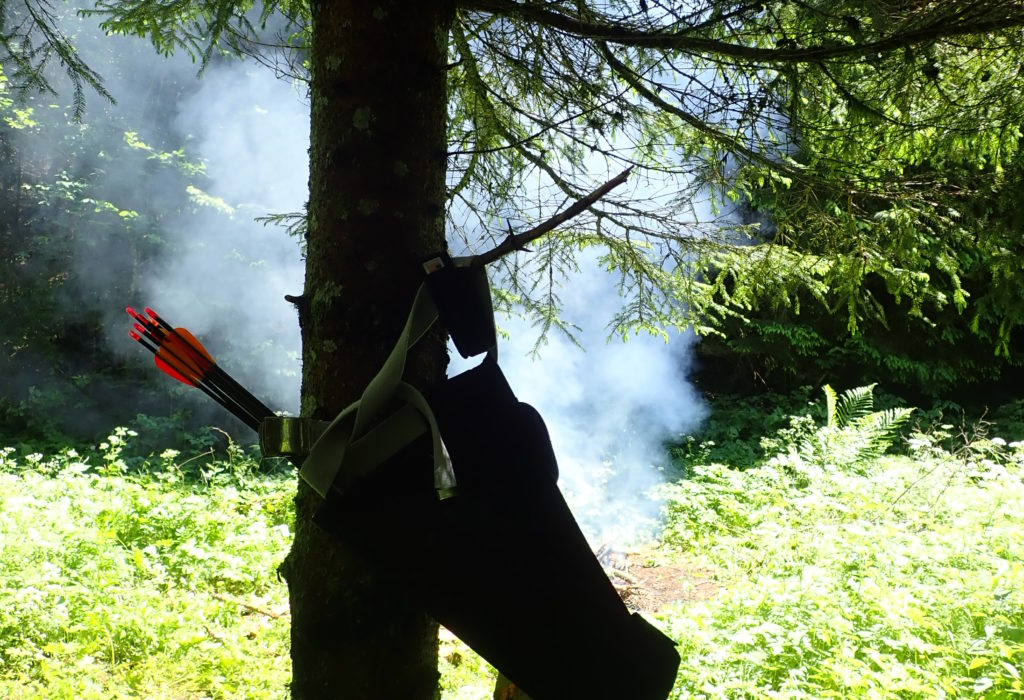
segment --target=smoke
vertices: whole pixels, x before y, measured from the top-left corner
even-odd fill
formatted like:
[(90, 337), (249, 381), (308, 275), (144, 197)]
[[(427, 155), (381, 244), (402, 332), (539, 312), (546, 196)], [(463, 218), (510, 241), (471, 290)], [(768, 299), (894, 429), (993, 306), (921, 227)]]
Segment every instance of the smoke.
[(238, 376), (275, 409), (297, 413), (299, 400), (299, 332), (294, 308), (284, 300), (284, 294), (302, 291), (303, 266), (298, 245), (280, 227), (263, 225), (255, 219), (271, 213), (301, 212), (305, 203), (308, 178), (308, 106), (296, 87), (273, 76), (267, 69), (247, 64), (233, 63), (207, 70), (197, 91), (179, 105), (175, 124), (189, 136), (190, 148), (202, 158), (210, 184), (204, 194), (220, 200), (231, 209), (231, 225), (226, 225), (219, 206), (197, 228), (194, 215), (169, 225), (170, 234), (182, 241), (202, 241), (202, 245), (183, 245), (181, 254), (162, 262), (146, 284), (149, 293), (178, 318), (185, 320), (199, 337), (230, 331), (233, 352), (245, 355), (242, 366), (254, 368)]
[[(108, 35), (99, 29), (96, 18), (79, 17), (71, 7), (60, 17), (60, 30), (72, 38), (83, 61), (100, 74), (116, 105), (90, 92), (82, 124), (72, 123), (70, 82), (56, 66), (49, 76), (58, 93), (28, 96), (26, 105), (39, 127), (4, 131), (3, 138), (19, 159), (6, 178), (25, 176), (29, 194), (6, 197), (20, 209), (5, 215), (6, 231), (25, 260), (11, 270), (40, 288), (42, 294), (21, 293), (29, 308), (46, 313), (66, 338), (52, 338), (26, 324), (8, 331), (17, 358), (0, 364), (1, 403), (77, 437), (94, 439), (141, 412), (160, 416), (187, 407), (199, 421), (241, 428), (196, 391), (167, 396), (182, 389), (154, 371), (145, 352), (129, 339), (125, 305), (154, 307), (169, 322), (190, 328), (231, 372), (273, 408), (297, 413), (299, 385), (299, 333), (295, 311), (282, 297), (302, 290), (303, 270), (298, 243), (280, 227), (260, 224), (255, 217), (303, 210), (307, 186), (308, 110), (304, 92), (263, 68), (216, 55), (200, 79), (197, 65), (184, 53), (161, 57), (145, 39)], [(134, 376), (117, 371), (111, 355), (121, 360)], [(21, 333), (31, 333), (36, 345), (18, 340)]]
[[(280, 226), (264, 225), (255, 219), (271, 214), (303, 211), (308, 181), (308, 107), (303, 89), (275, 77), (266, 67), (230, 60), (213, 62), (199, 79), (196, 64), (182, 55), (163, 59), (145, 42), (135, 38), (101, 36), (80, 47), (87, 60), (101, 47), (99, 69), (118, 104), (114, 109), (137, 121), (138, 138), (144, 142), (160, 133), (171, 136), (167, 143), (152, 143), (153, 149), (184, 147), (184, 157), (204, 167), (188, 186), (193, 206), (166, 213), (159, 235), (164, 239), (165, 253), (143, 265), (131, 303), (150, 305), (173, 324), (187, 326), (236, 377), (275, 410), (298, 412), (300, 379), (299, 332), (294, 308), (284, 300), (284, 294), (302, 291), (303, 265), (298, 244)], [(125, 340), (125, 319), (120, 307), (109, 310), (110, 346), (138, 356), (138, 350)], [(155, 80), (181, 85), (170, 94), (178, 97), (158, 111), (143, 98)], [(148, 173), (141, 184), (153, 191), (149, 201), (159, 201), (166, 183)], [(128, 173), (121, 186), (125, 191), (140, 185), (139, 173)]]
[[(623, 342), (617, 337), (609, 339), (608, 324), (621, 304), (612, 276), (600, 269), (593, 254), (584, 254), (579, 261), (580, 272), (567, 278), (563, 287), (564, 318), (582, 329), (576, 336), (579, 346), (566, 336), (552, 333), (536, 357), (532, 352), (539, 330), (519, 317), (497, 319), (508, 338), (499, 340), (499, 363), (519, 399), (534, 406), (544, 417), (560, 467), (559, 485), (591, 545), (633, 543), (653, 535), (660, 506), (651, 491), (665, 481), (668, 462), (666, 443), (698, 427), (707, 410), (688, 378), (695, 339), (692, 331), (673, 335), (667, 340), (641, 333)], [(463, 360), (453, 349), (449, 374), (455, 374), (476, 363), (476, 359)]]
[[(498, 321), (511, 337), (500, 345), (501, 365), (520, 398), (536, 407), (545, 418), (560, 463), (560, 485), (591, 542), (628, 542), (643, 536), (655, 525), (659, 505), (651, 497), (652, 488), (663, 481), (667, 459), (665, 442), (697, 427), (705, 410), (688, 379), (693, 333), (673, 335), (669, 341), (641, 334), (625, 343), (607, 339), (607, 325), (620, 304), (612, 279), (590, 258), (581, 260), (581, 273), (565, 281), (565, 317), (583, 329), (578, 338), (585, 351), (564, 337), (553, 334), (538, 359), (529, 357), (538, 331), (518, 318)], [(299, 350), (294, 314), (281, 295), (301, 287), (302, 272), (295, 245), (278, 230), (251, 223), (251, 217), (270, 211), (295, 211), (304, 203), (307, 179), (308, 109), (291, 86), (258, 67), (234, 64), (206, 73), (197, 91), (181, 103), (175, 120), (205, 162), (212, 184), (209, 193), (233, 204), (240, 225), (229, 235), (220, 230), (178, 231), (179, 236), (201, 236), (207, 245), (167, 264), (150, 284), (154, 297), (177, 314), (178, 305), (198, 333), (224, 327), (224, 317), (204, 314), (196, 299), (230, 299), (233, 324), (250, 344), (272, 339), (274, 351), (258, 363), (265, 367), (283, 367), (280, 353)], [(297, 368), (289, 372), (268, 369), (252, 380), (279, 409), (297, 406)], [(267, 261), (250, 272), (234, 265), (230, 274), (224, 273), (224, 260), (241, 258)]]

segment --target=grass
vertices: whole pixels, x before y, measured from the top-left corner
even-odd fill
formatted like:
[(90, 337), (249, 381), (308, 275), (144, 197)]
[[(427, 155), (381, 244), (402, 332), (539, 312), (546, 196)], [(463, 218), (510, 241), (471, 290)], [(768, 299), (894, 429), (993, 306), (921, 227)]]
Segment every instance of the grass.
[[(732, 403), (709, 422), (708, 432), (672, 450), (681, 476), (660, 489), (666, 518), (659, 556), (715, 572), (717, 593), (707, 601), (673, 604), (654, 615), (656, 623), (678, 642), (684, 660), (672, 698), (1012, 698), (1024, 696), (1024, 454), (1020, 404), (1004, 410), (1002, 423), (952, 421), (936, 412), (919, 411), (920, 424), (905, 428), (895, 453), (880, 453), (879, 439), (895, 437), (863, 410), (864, 420), (826, 421), (804, 395), (786, 398), (785, 411)], [(259, 472), (251, 456), (234, 447), (218, 459), (188, 460), (171, 449), (147, 458), (128, 457), (131, 432), (120, 428), (100, 446), (80, 453), (66, 447), (48, 455), (0, 447), (0, 698), (127, 698), (286, 698), (289, 675), (286, 589), (275, 572), (291, 541), (293, 475)], [(441, 665), (444, 700), (489, 699), (495, 672), (461, 642), (442, 632)], [(765, 410), (772, 416), (767, 435), (750, 426), (765, 425)]]

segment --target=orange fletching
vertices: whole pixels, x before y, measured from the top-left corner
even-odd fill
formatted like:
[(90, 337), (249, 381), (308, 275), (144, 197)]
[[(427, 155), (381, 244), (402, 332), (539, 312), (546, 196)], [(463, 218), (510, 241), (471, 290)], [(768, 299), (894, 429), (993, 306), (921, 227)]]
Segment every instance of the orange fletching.
[(212, 361), (208, 359), (208, 355), (203, 355), (175, 332), (167, 335), (161, 340), (158, 355), (169, 365), (183, 375), (195, 378), (196, 382), (202, 381), (207, 373), (213, 365)]
[(207, 374), (215, 364), (213, 358), (198, 340), (186, 328), (172, 328), (153, 311), (147, 307), (148, 318), (127, 306), (126, 311), (136, 322), (131, 336), (141, 343), (143, 336), (156, 347), (148, 348), (155, 353), (154, 361), (161, 370), (175, 379), (191, 386), (197, 386), (205, 380)]
[(129, 307), (125, 310), (135, 322), (128, 335), (154, 354), (154, 362), (160, 370), (177, 381), (200, 389), (253, 429), (258, 429), (262, 416), (274, 413), (236, 381), (219, 368), (211, 355), (191, 332), (183, 328), (175, 328), (150, 308), (145, 309), (146, 316)]
[(175, 371), (196, 383), (201, 382), (205, 377), (205, 373), (187, 353), (179, 347), (165, 339), (158, 349), (156, 356)]
[(186, 329), (180, 327), (174, 329), (174, 333), (181, 337), (190, 347), (204, 357), (209, 363), (211, 365), (216, 364), (212, 357), (200, 342)]

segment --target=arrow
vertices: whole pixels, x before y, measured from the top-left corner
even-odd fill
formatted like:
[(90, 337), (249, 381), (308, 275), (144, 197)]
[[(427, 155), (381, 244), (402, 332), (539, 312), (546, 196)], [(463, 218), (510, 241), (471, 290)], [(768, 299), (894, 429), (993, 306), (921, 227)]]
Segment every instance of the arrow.
[(261, 402), (219, 366), (198, 339), (188, 329), (172, 326), (150, 308), (145, 308), (145, 316), (128, 306), (125, 311), (136, 321), (128, 335), (153, 354), (155, 363), (159, 369), (176, 380), (201, 390), (256, 431), (264, 417), (274, 416), (274, 412)]

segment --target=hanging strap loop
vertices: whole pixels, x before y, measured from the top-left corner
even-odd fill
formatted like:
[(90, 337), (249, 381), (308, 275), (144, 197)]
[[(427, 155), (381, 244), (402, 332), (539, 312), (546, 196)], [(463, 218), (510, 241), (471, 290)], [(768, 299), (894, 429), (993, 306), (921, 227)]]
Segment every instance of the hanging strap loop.
[(453, 495), (456, 484), (453, 470), (431, 409), (421, 393), (402, 379), (408, 351), (430, 328), (438, 316), (437, 309), (425, 285), (421, 285), (416, 294), (409, 316), (396, 344), (381, 369), (370, 382), (359, 399), (341, 411), (312, 447), (299, 472), (300, 477), (324, 498), (331, 489), (345, 490), (429, 430), (431, 436), (434, 467), (434, 485), (439, 497), (444, 498)]

